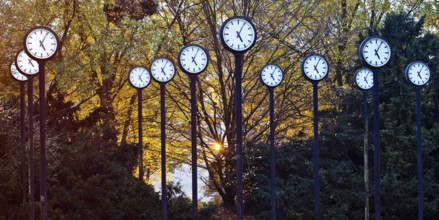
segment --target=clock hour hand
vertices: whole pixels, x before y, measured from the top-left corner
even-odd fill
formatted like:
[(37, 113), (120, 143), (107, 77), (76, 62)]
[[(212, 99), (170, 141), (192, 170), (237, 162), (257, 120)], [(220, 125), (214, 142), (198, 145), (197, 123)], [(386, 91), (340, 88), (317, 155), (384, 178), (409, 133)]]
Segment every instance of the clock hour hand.
[(317, 68), (317, 65), (314, 65), (314, 69), (318, 74), (319, 72)]
[(161, 71), (166, 77), (166, 74), (164, 70), (164, 67), (163, 68), (162, 66)]
[(33, 68), (34, 66), (31, 59), (28, 59), (28, 62)]
[(366, 77), (364, 77), (364, 81), (368, 84), (369, 84)]
[(243, 41), (243, 40), (240, 35), (240, 32), (236, 31), (237, 35), (237, 39), (238, 37), (242, 43)]
[(142, 82), (143, 82), (142, 77), (141, 79), (141, 75), (138, 75), (139, 80)]
[(45, 52), (46, 50), (43, 43), (44, 39), (41, 41), (39, 41), (40, 45), (40, 47), (42, 47)]
[(195, 61), (195, 57), (190, 57), (192, 58), (192, 62), (195, 63), (196, 66), (198, 66), (197, 62)]
[(375, 56), (377, 56), (379, 60), (380, 59), (381, 59), (378, 53), (378, 49), (374, 49), (375, 54), (374, 52)]

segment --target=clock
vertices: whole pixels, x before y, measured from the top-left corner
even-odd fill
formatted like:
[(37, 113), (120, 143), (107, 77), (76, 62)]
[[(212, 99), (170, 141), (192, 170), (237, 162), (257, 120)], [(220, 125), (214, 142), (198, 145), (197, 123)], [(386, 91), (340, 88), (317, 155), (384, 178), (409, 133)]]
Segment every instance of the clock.
[(190, 45), (187, 45), (181, 49), (178, 55), (178, 60), (180, 69), (184, 72), (189, 75), (197, 75), (204, 71), (207, 68), (209, 60), (208, 54), (201, 46), (193, 44), (188, 44)]
[(280, 85), (283, 79), (284, 74), (283, 73), (283, 72), (279, 66), (274, 64), (267, 64), (261, 69), (260, 74), (260, 79), (263, 84), (269, 87), (276, 87)]
[(38, 26), (29, 30), (25, 37), (24, 41), (25, 49), (26, 53), (31, 57), (36, 60), (43, 61), (52, 58), (56, 54), (58, 47), (59, 42), (58, 38), (56, 34), (52, 29), (42, 26)]
[(427, 84), (430, 80), (431, 76), (431, 73), (429, 68), (424, 62), (418, 61), (414, 61), (409, 64), (406, 68), (405, 73), (406, 79), (412, 84), (416, 86), (423, 86)]
[(166, 83), (173, 79), (175, 75), (175, 67), (172, 61), (166, 58), (161, 57), (163, 58), (158, 58), (153, 61), (151, 65), (151, 74), (153, 79), (160, 83)]
[(20, 82), (28, 81), (27, 80), (28, 78), (24, 75), (19, 72), (16, 67), (15, 62), (12, 62), (11, 67), (10, 65), (10, 70), (12, 75), (14, 79)]
[(131, 69), (129, 73), (129, 77), (128, 80), (131, 85), (132, 86), (137, 89), (142, 89), (146, 88), (149, 84), (151, 80), (151, 77), (149, 72), (145, 67), (137, 66)]
[(355, 82), (359, 89), (360, 88), (362, 90), (368, 90), (372, 88), (373, 86), (373, 73), (370, 69), (366, 68), (361, 68), (355, 72)]
[(244, 17), (236, 16), (228, 19), (223, 23), (220, 29), (219, 36), (222, 43), (226, 49), (233, 53), (243, 53), (247, 51), (252, 48), (256, 41), (256, 31), (255, 27), (251, 21)]
[(328, 63), (324, 57), (320, 55), (316, 54), (311, 54), (311, 55), (306, 56), (301, 65), (302, 73), (307, 80), (314, 81), (318, 81), (322, 80), (328, 76), (329, 71), (329, 67)]
[(391, 56), (391, 50), (389, 45), (388, 42), (381, 38), (377, 37), (369, 37), (364, 40), (361, 44), (359, 48), (359, 56), (362, 61), (368, 66), (374, 68), (379, 68), (384, 66), (389, 63)]
[(28, 54), (23, 50), (16, 55), (15, 63), (16, 67), (19, 72), (28, 76), (32, 76), (37, 74), (38, 73), (39, 73), (39, 63), (30, 57), (29, 58)]

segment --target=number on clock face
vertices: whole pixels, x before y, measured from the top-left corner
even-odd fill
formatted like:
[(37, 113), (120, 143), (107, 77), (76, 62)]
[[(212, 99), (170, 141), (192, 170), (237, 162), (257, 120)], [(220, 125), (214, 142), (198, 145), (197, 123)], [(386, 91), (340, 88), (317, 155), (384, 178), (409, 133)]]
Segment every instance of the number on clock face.
[(205, 50), (199, 46), (197, 45), (188, 45), (186, 46), (180, 50), (178, 59), (179, 61), (180, 68), (186, 73), (191, 75), (195, 75), (200, 73), (206, 69), (208, 64), (208, 56)]
[(357, 85), (360, 89), (367, 90), (373, 87), (373, 73), (370, 69), (366, 68), (362, 68), (358, 70), (357, 71), (355, 74), (355, 81)]
[(164, 83), (168, 82), (174, 77), (175, 73), (175, 68), (173, 62), (166, 58), (158, 58), (152, 62), (151, 69), (151, 73), (153, 78), (160, 83)]
[(140, 89), (142, 89), (148, 86), (151, 80), (150, 74), (148, 70), (146, 68), (142, 67), (135, 67), (130, 71), (129, 76), (129, 81), (133, 87)]
[(40, 59), (44, 60), (53, 57), (57, 50), (58, 44), (58, 40), (56, 34), (51, 30), (47, 28), (43, 27), (37, 27), (31, 30), (26, 36), (25, 41), (25, 46), (28, 53), (31, 56), (35, 59)]
[(363, 60), (369, 65), (373, 67), (382, 67), (387, 64), (390, 60), (391, 54), (391, 50), (389, 44), (384, 40), (380, 38), (376, 37), (372, 37), (365, 40), (363, 42), (360, 47), (360, 54)]
[(256, 32), (254, 27), (252, 23), (246, 19), (241, 17), (234, 17), (225, 21), (220, 32), (223, 43), (229, 50), (240, 52), (243, 52), (251, 48), (254, 44), (256, 40)]
[(27, 77), (19, 72), (16, 67), (16, 66), (15, 62), (13, 62), (10, 67), (10, 70), (12, 75), (16, 80), (21, 81), (27, 81)]
[(271, 87), (275, 87), (281, 84), (281, 83), (283, 79), (283, 73), (279, 66), (278, 66), (274, 64), (266, 64), (262, 69), (260, 73), (260, 78), (263, 83), (267, 86)]
[(418, 86), (422, 86), (428, 83), (430, 79), (431, 76), (429, 67), (424, 63), (419, 61), (416, 61), (409, 64), (406, 69), (406, 78), (414, 85)]
[(39, 71), (39, 66), (38, 62), (29, 57), (24, 50), (23, 50), (19, 52), (16, 57), (16, 66), (19, 71), (24, 74), (29, 75), (34, 75), (38, 73)]
[(302, 71), (304, 75), (308, 80), (315, 81), (319, 81), (325, 78), (328, 74), (329, 70), (329, 66), (325, 58), (320, 55), (314, 54), (307, 56), (302, 63)]

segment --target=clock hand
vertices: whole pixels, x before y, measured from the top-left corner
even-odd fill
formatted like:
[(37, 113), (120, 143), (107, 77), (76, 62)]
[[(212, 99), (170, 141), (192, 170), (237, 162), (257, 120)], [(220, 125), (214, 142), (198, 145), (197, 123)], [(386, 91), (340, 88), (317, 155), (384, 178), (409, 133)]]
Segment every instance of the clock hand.
[(369, 84), (367, 80), (367, 76), (366, 77), (365, 75), (364, 80), (367, 84)]
[(42, 47), (45, 52), (46, 50), (43, 44), (43, 41), (39, 41), (40, 45), (40, 47)]
[(161, 71), (166, 77), (166, 74), (164, 70), (164, 67), (163, 68), (162, 66)]
[(143, 81), (141, 77), (142, 73), (139, 75), (138, 76), (139, 79), (142, 83)]
[(417, 73), (419, 77), (419, 78), (423, 79), (422, 78), (420, 74), (421, 70), (422, 71), (423, 67), (422, 65), (421, 68), (419, 71), (418, 73), (417, 71)]
[(319, 58), (318, 62), (317, 62), (315, 66), (314, 64), (314, 69), (318, 74), (319, 72), (317, 68), (318, 65), (321, 60), (321, 58)]
[(242, 43), (243, 41), (243, 40), (240, 35), (240, 32), (236, 31), (237, 35), (237, 39), (238, 37)]
[(383, 42), (381, 40), (381, 42), (377, 49), (374, 49), (375, 53), (375, 57), (376, 56), (379, 58), (377, 59), (381, 59), (378, 53), (378, 50), (379, 52), (381, 45), (382, 47)]
[(33, 68), (34, 66), (31, 59), (28, 59), (28, 62)]
[(43, 44), (43, 43), (48, 35), (49, 33), (48, 31), (41, 41), (39, 41), (40, 43), (40, 47), (43, 47), (44, 50), (46, 50)]
[(195, 63), (196, 66), (198, 66), (197, 62), (195, 61), (195, 57), (190, 57), (192, 58), (192, 62)]

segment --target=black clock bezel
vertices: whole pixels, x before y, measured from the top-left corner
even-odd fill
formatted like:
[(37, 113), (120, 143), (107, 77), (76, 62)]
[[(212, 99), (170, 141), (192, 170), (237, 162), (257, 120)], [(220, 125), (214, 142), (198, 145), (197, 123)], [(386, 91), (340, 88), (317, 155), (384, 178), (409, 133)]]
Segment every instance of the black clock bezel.
[[(19, 51), (16, 54), (14, 62), (17, 70), (22, 74), (28, 77), (33, 77), (39, 74), (40, 72), (40, 63), (36, 60), (29, 56), (24, 49)], [(18, 57), (21, 52), (23, 52), (38, 64), (38, 72), (34, 74), (29, 74), (24, 72), (19, 68), (17, 60), (18, 60)]]
[(355, 84), (357, 87), (359, 89), (363, 91), (368, 91), (372, 89), (375, 85), (373, 84), (371, 88), (367, 89), (361, 88), (358, 84), (356, 79), (359, 72), (363, 70), (367, 70), (371, 72), (372, 74), (372, 77), (374, 77), (373, 73), (374, 74), (372, 69), (366, 67), (362, 67), (357, 70), (356, 71), (354, 74), (354, 80)]
[[(308, 81), (315, 82), (319, 82), (325, 79), (329, 76), (330, 68), (330, 66), (328, 62), (325, 57), (320, 54), (314, 53), (307, 55), (303, 60), (301, 64), (301, 70), (302, 74)], [(305, 74), (305, 68), (304, 70), (305, 61), (311, 57), (313, 56), (320, 56), (327, 64), (327, 71), (326, 75), (322, 78), (318, 80), (312, 79)]]
[[(14, 61), (10, 64), (9, 68), (10, 67), (10, 72), (13, 79), (18, 82), (23, 83), (29, 80), (29, 77), (24, 74), (21, 73), (18, 69), (15, 63), (17, 62), (15, 61)], [(26, 77), (26, 79), (24, 80), (20, 80), (16, 78), (12, 72), (12, 68), (11, 70), (12, 67), (15, 67), (16, 71), (20, 74)]]
[[(280, 66), (276, 64), (272, 63), (267, 63), (267, 64), (263, 66), (259, 72), (259, 78), (262, 84), (266, 86), (267, 87), (271, 88), (275, 88), (281, 85), (284, 79), (284, 72)], [(269, 66), (274, 66), (280, 69), (281, 71), (282, 76), (281, 81), (279, 84), (274, 86), (268, 85), (263, 81), (262, 77), (262, 73), (265, 68)]]
[[(197, 44), (188, 44), (181, 48), (178, 54), (178, 64), (180, 69), (186, 74), (190, 76), (198, 76), (198, 75), (206, 70), (209, 64), (209, 60), (210, 58), (208, 53), (206, 49), (201, 46)], [(197, 47), (201, 49), (206, 55), (206, 63), (205, 67), (201, 70), (198, 71), (194, 73), (187, 71), (183, 66), (180, 59), (183, 52), (187, 47)]]
[[(174, 63), (170, 58), (166, 57), (158, 57), (154, 59), (151, 63), (149, 71), (150, 71), (151, 77), (152, 79), (158, 83), (166, 84), (167, 83), (173, 80), (177, 73), (177, 71), (176, 67)], [(168, 80), (164, 82), (162, 81), (157, 80), (154, 76), (152, 72), (152, 65), (153, 65), (155, 61), (159, 60), (160, 59), (165, 59), (172, 63), (172, 64), (174, 67), (174, 73), (172, 77)]]
[[(404, 74), (407, 81), (413, 86), (417, 88), (420, 88), (424, 87), (429, 84), (432, 78), (432, 75), (430, 67), (425, 62), (418, 60), (416, 60), (411, 62), (406, 66), (405, 70), (405, 74)], [(425, 65), (428, 69), (430, 73), (430, 76), (426, 83), (422, 85), (417, 85), (415, 84), (411, 81), (410, 80), (408, 76), (408, 72), (410, 67), (416, 63), (421, 63)]]
[[(224, 48), (230, 52), (234, 53), (235, 54), (242, 54), (246, 52), (252, 48), (255, 44), (257, 40), (257, 31), (253, 23), (249, 18), (242, 16), (234, 16), (229, 18), (225, 21), (223, 23), (221, 26), (219, 33), (220, 40)], [(247, 49), (239, 51), (229, 47), (226, 43), (223, 37), (224, 27), (225, 29), (226, 24), (232, 20), (235, 19), (241, 19), (245, 20), (251, 25), (253, 29), (255, 34), (254, 39), (250, 46)]]
[[(133, 66), (128, 73), (128, 81), (129, 83), (134, 89), (141, 90), (145, 89), (150, 83), (151, 85), (151, 80), (152, 76), (150, 72), (147, 67), (141, 66)], [(134, 69), (139, 68), (144, 68), (150, 76), (150, 80), (147, 85), (141, 88), (138, 87), (133, 84), (130, 79), (131, 73)]]
[[(28, 55), (30, 57), (38, 62), (38, 61), (43, 62), (53, 58), (57, 53), (59, 49), (59, 39), (57, 35), (52, 29), (45, 26), (36, 26), (28, 30), (28, 31), (25, 35), (23, 42), (24, 48), (24, 50)], [(55, 52), (49, 57), (41, 59), (41, 58), (34, 57), (34, 55), (29, 52), (27, 46), (26, 47), (27, 43), (26, 41), (28, 37), (34, 30), (38, 30), (36, 29), (44, 29), (50, 32), (54, 35), (57, 45)]]
[[(393, 55), (393, 54), (390, 43), (385, 39), (379, 36), (374, 35), (372, 36), (366, 37), (361, 43), (358, 49), (358, 56), (361, 62), (365, 66), (371, 69), (379, 69), (387, 67), (389, 65), (390, 65)], [(366, 43), (367, 42), (374, 38), (377, 38), (385, 42), (386, 42), (389, 47), (390, 54), (389, 59), (386, 64), (383, 65), (379, 67), (374, 67), (376, 66), (371, 65), (367, 62), (363, 56), (363, 52), (362, 52)]]

